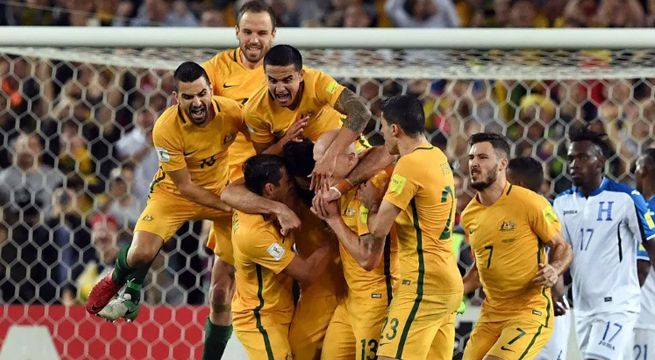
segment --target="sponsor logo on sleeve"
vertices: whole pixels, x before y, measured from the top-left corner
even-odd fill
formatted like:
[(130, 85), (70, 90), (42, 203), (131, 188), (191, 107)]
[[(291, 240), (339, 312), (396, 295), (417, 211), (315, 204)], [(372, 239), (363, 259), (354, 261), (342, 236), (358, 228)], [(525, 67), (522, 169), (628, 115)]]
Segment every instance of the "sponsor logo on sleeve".
[(359, 212), (359, 222), (363, 224), (367, 224), (369, 211), (367, 208), (362, 205), (360, 205)]
[(171, 159), (169, 152), (165, 149), (160, 147), (157, 147), (155, 148), (160, 162), (169, 162)]
[(329, 94), (333, 94), (336, 92), (338, 85), (339, 84), (335, 81), (331, 81), (326, 87), (325, 89)]
[(281, 260), (284, 255), (286, 251), (281, 245), (277, 243), (273, 243), (267, 248), (267, 252), (277, 261)]
[(394, 174), (391, 179), (391, 181), (389, 185), (389, 189), (392, 193), (401, 194), (403, 191), (407, 180), (405, 177), (398, 174)]
[(547, 206), (542, 210), (544, 217), (548, 223), (551, 223), (559, 221), (558, 220), (556, 215), (552, 207), (551, 206)]

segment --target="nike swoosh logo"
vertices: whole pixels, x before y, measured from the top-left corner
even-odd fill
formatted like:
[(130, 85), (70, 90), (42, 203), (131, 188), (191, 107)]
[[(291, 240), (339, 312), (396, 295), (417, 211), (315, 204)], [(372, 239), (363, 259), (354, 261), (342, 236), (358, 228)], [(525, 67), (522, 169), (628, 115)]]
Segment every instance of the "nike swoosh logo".
[(193, 151), (189, 152), (184, 152), (184, 156), (188, 156), (196, 152), (197, 151)]
[(508, 348), (506, 348), (503, 344), (500, 349), (504, 351), (507, 351), (514, 352), (514, 351)]
[(225, 88), (229, 88), (239, 86), (237, 85), (224, 83), (223, 86)]

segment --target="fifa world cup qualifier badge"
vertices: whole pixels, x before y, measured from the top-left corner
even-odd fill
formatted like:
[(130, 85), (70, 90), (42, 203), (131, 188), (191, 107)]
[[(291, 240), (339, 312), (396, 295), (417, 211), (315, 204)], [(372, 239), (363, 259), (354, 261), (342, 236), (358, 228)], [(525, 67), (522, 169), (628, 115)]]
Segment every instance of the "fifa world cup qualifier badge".
[(394, 174), (391, 179), (389, 186), (390, 191), (397, 194), (401, 194), (403, 192), (407, 179), (407, 178), (398, 174)]

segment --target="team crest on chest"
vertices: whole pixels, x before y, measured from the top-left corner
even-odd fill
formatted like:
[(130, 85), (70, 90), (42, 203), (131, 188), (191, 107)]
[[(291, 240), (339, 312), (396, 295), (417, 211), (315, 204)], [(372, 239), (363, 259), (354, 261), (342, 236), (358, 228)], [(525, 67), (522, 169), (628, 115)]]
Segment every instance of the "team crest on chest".
[(355, 215), (356, 213), (356, 209), (354, 208), (347, 208), (345, 212), (345, 216), (351, 217)]
[(499, 230), (502, 231), (511, 231), (515, 229), (515, 224), (512, 222), (508, 220), (505, 220), (501, 225)]

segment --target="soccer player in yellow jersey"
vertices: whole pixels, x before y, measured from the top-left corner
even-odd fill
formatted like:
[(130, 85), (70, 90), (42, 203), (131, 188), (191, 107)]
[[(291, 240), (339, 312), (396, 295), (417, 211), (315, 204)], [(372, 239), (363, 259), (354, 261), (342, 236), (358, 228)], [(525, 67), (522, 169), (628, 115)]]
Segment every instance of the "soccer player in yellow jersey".
[[(260, 88), (265, 86), (266, 82), (262, 64), (264, 56), (271, 47), (275, 36), (275, 16), (272, 8), (260, 0), (246, 2), (239, 10), (237, 14), (236, 36), (239, 44), (237, 48), (221, 52), (203, 64), (212, 85), (214, 94), (227, 97), (243, 104)], [(211, 274), (210, 297), (210, 313), (205, 326), (205, 346), (203, 350), (203, 359), (218, 359), (223, 351), (230, 335), (229, 328), (231, 321), (229, 305), (231, 301), (233, 279), (230, 279), (234, 271), (220, 271), (222, 267), (232, 264), (220, 264), (224, 261), (216, 256)], [(229, 178), (232, 183), (243, 176), (242, 166), (246, 159), (256, 154), (252, 143), (241, 134), (237, 134), (236, 139), (228, 151)], [(206, 247), (212, 248), (219, 247), (230, 248), (231, 244), (221, 244), (224, 242), (229, 243), (232, 239), (219, 237), (214, 231), (210, 230)], [(288, 209), (287, 216), (296, 216)], [(233, 254), (225, 254), (224, 257), (231, 258)]]
[[(311, 285), (301, 284), (301, 293), (292, 324), (289, 335), (294, 357), (303, 359), (307, 358), (313, 359), (320, 355), (323, 344), (323, 339), (331, 318), (341, 296), (345, 296), (345, 286), (337, 248), (331, 255), (335, 262), (331, 262), (327, 271), (316, 281)], [(309, 189), (309, 182), (307, 177), (311, 172), (315, 164), (312, 153), (313, 145), (308, 139), (298, 142), (289, 142), (284, 148), (283, 154), (288, 171), (296, 180), (302, 197), (307, 204), (311, 205), (311, 200), (314, 195)], [(306, 256), (326, 242), (333, 242), (337, 241), (323, 223), (312, 214), (309, 209), (303, 205), (298, 213), (302, 221), (302, 227), (294, 233), (297, 240), (296, 247), (301, 256)], [(251, 213), (265, 212), (268, 207), (279, 206), (279, 203), (262, 197), (249, 191), (243, 185), (241, 180), (229, 185), (227, 189), (221, 195), (225, 201), (236, 209)], [(365, 166), (369, 156), (378, 157), (371, 149), (359, 154), (363, 157), (353, 173)], [(353, 179), (360, 179), (357, 174)], [(372, 172), (367, 170), (363, 174)]]
[[(554, 319), (553, 329), (553, 333), (549, 341), (542, 349), (536, 359), (547, 360), (560, 358), (566, 360), (571, 318), (570, 312), (567, 314), (568, 304), (565, 295), (566, 290), (564, 282), (564, 276), (560, 275), (555, 285), (551, 287)], [(541, 189), (544, 182), (543, 166), (539, 161), (531, 157), (518, 157), (510, 160), (508, 163), (506, 172), (507, 180), (514, 185), (524, 187), (536, 193), (541, 193)]]
[[(464, 278), (464, 291), (469, 292), (481, 285), (486, 295), (480, 316), (466, 346), (463, 358), (467, 360), (520, 359), (533, 359), (548, 341), (552, 333), (553, 317), (550, 289), (556, 282), (560, 274), (567, 269), (572, 259), (571, 250), (560, 234), (560, 223), (551, 206), (546, 199), (527, 189), (507, 183), (506, 175), (510, 146), (502, 135), (488, 133), (478, 133), (470, 138), (469, 169), (471, 185), (478, 192), (462, 213), (462, 222), (475, 256), (475, 263)], [(549, 265), (544, 246), (550, 247), (552, 260)]]
[[(236, 36), (240, 47), (220, 52), (202, 65), (208, 74), (215, 95), (225, 96), (243, 104), (258, 90), (266, 85), (266, 78), (262, 66), (264, 57), (271, 47), (275, 37), (275, 16), (270, 6), (259, 0), (246, 2), (239, 10), (237, 16)], [(256, 154), (251, 142), (239, 134), (228, 152), (228, 158), (230, 170), (230, 180), (233, 181), (243, 176), (242, 166), (246, 159)]]
[[(362, 255), (359, 237), (368, 234), (367, 217), (369, 209), (359, 200), (358, 189), (354, 188), (344, 194), (338, 201), (326, 202), (322, 196), (315, 196), (313, 210), (333, 229), (340, 241), (339, 251), (343, 266), (344, 275), (348, 285), (348, 293), (345, 301), (341, 302), (334, 312), (325, 336), (325, 345), (321, 355), (322, 359), (375, 359), (382, 326), (397, 278), (397, 240), (390, 236), (386, 242), (383, 256), (378, 258), (367, 258)], [(333, 175), (336, 180), (340, 180), (353, 170), (360, 160), (353, 144), (337, 158), (337, 166)], [(335, 129), (321, 136), (315, 145), (313, 151), (315, 159), (320, 158), (337, 135)], [(382, 194), (390, 177), (384, 170), (369, 180), (363, 188), (372, 189), (377, 188), (375, 192)]]
[(424, 114), (419, 100), (412, 96), (402, 95), (384, 100), (382, 108), (382, 130), (386, 147), (390, 153), (400, 155), (384, 198), (377, 213), (369, 213), (368, 222), (370, 234), (363, 237), (362, 241), (365, 245), (365, 256), (382, 257), (386, 237), (394, 223), (398, 235), (399, 284), (393, 296), (380, 338), (377, 354), (379, 359), (451, 359), (454, 347), (454, 315), (460, 304), (463, 290), (462, 281), (451, 246), (451, 236), (455, 213), (454, 179), (448, 160), (441, 150), (431, 145), (424, 135)]
[[(288, 45), (278, 45), (271, 48), (264, 58), (264, 69), (268, 85), (258, 90), (244, 106), (244, 119), (248, 126), (255, 149), (258, 153), (266, 150), (267, 153), (279, 154), (285, 143), (298, 137), (304, 137), (316, 141), (321, 134), (332, 129), (340, 129), (339, 133), (330, 147), (316, 164), (312, 178), (312, 189), (320, 186), (327, 187), (335, 167), (337, 155), (358, 139), (370, 119), (371, 114), (361, 98), (337, 82), (330, 76), (320, 71), (308, 68), (303, 68), (302, 57), (297, 49)], [(342, 121), (342, 113), (345, 117)]]
[[(292, 288), (292, 277), (302, 284), (311, 283), (324, 271), (329, 261), (330, 246), (322, 246), (305, 259), (293, 253), (294, 237), (281, 235), (275, 221), (269, 216), (257, 214), (248, 214), (237, 210), (234, 214), (233, 227), (234, 252), (236, 272), (236, 292), (232, 304), (233, 324), (236, 334), (246, 350), (250, 359), (292, 359), (288, 333), (294, 311)], [(244, 166), (245, 185), (248, 189), (270, 200), (286, 203), (293, 207), (292, 202), (297, 202), (293, 182), (288, 176), (281, 158), (275, 155), (261, 154), (247, 160)]]
[[(104, 309), (114, 295), (130, 280), (121, 301), (114, 307), (109, 307), (100, 315), (111, 320), (121, 317), (132, 320), (137, 316), (140, 287), (151, 263), (164, 243), (173, 235), (184, 222), (194, 219), (209, 219), (214, 221), (214, 230), (225, 237), (231, 224), (231, 208), (220, 201), (220, 193), (228, 183), (227, 150), (239, 131), (246, 133), (239, 104), (233, 100), (222, 97), (214, 97), (205, 70), (194, 62), (185, 62), (176, 69), (174, 76), (176, 87), (175, 95), (178, 104), (167, 108), (156, 122), (153, 132), (153, 142), (159, 157), (160, 168), (152, 183), (148, 201), (135, 227), (135, 233), (131, 244), (120, 250), (113, 273), (103, 279), (91, 290), (86, 310), (95, 315)], [(230, 251), (232, 249), (214, 249)]]

